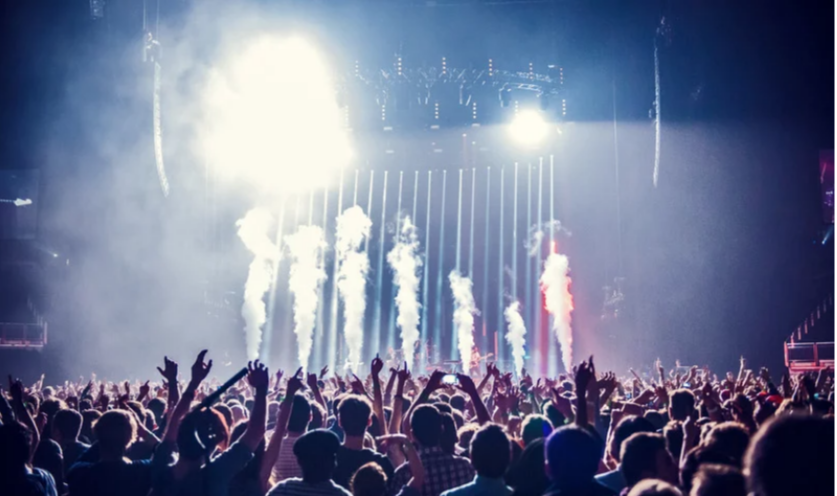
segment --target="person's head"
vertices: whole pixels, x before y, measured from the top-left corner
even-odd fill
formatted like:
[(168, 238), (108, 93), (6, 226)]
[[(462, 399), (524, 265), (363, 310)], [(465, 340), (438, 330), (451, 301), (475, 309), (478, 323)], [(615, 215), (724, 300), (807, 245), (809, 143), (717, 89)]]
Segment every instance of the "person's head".
[(288, 423), (288, 432), (299, 434), (305, 432), (311, 419), (311, 410), (309, 402), (302, 394), (296, 394), (293, 400), (290, 416)]
[(643, 417), (650, 422), (653, 426), (655, 431), (662, 429), (665, 426), (666, 420), (663, 414), (658, 411), (654, 410), (649, 410), (645, 412)]
[(74, 410), (68, 409), (63, 409), (56, 413), (52, 423), (52, 438), (58, 442), (72, 442), (77, 440), (80, 433), (82, 425), (82, 415)]
[(345, 396), (339, 403), (338, 410), (338, 421), (346, 436), (357, 437), (362, 437), (371, 423), (371, 418), (372, 406), (367, 398), (357, 395)]
[(360, 467), (351, 478), (350, 485), (353, 496), (385, 496), (387, 487), (387, 478), (386, 474), (380, 466), (374, 462), (370, 462)]
[(165, 401), (160, 398), (154, 398), (149, 401), (147, 405), (147, 409), (151, 411), (155, 418), (157, 424), (160, 424), (163, 418), (165, 412), (166, 406)]
[(535, 440), (524, 449), (517, 460), (514, 463), (509, 473), (508, 484), (513, 487), (516, 493), (525, 494), (543, 494), (549, 485), (549, 480), (544, 469), (545, 463), (545, 448), (546, 440), (543, 438)]
[(542, 408), (543, 409), (543, 413), (554, 427), (564, 425), (564, 416), (560, 412), (556, 406), (550, 401), (546, 402)]
[(559, 427), (550, 435), (546, 442), (546, 464), (547, 472), (554, 483), (560, 488), (567, 488), (582, 487), (590, 483), (596, 475), (599, 463), (604, 451), (604, 447), (600, 440), (586, 429), (575, 425)]
[(464, 412), (466, 408), (467, 399), (461, 394), (457, 394), (452, 397), (450, 401), (450, 406), (454, 409), (460, 412)]
[(475, 434), (479, 429), (479, 425), (475, 423), (470, 423), (464, 425), (458, 429), (457, 434), (459, 441), (459, 447), (463, 450), (468, 453), (470, 452), (470, 444)]
[(609, 450), (610, 454), (617, 463), (621, 460), (621, 451), (624, 443), (628, 438), (634, 434), (642, 432), (655, 432), (654, 426), (646, 418), (635, 416), (628, 416), (621, 419), (614, 430), (610, 440)]
[(648, 432), (639, 432), (628, 437), (622, 445), (620, 457), (620, 469), (626, 481), (628, 487), (631, 487), (640, 481), (646, 479), (657, 479), (674, 484), (678, 482), (678, 473), (677, 466), (669, 452), (666, 448), (665, 439), (662, 435)]
[(666, 440), (666, 444), (667, 448), (675, 460), (679, 460), (681, 455), (683, 438), (682, 422), (678, 421), (670, 421), (663, 429), (663, 434)]
[(690, 496), (747, 496), (746, 481), (741, 471), (734, 467), (727, 465), (720, 465), (706, 464), (701, 466), (694, 478)]
[(114, 409), (103, 414), (97, 419), (93, 425), (93, 429), (100, 447), (102, 454), (107, 456), (122, 457), (126, 449), (136, 440), (137, 430), (136, 422), (133, 414), (124, 410)]
[(213, 408), (193, 411), (184, 416), (178, 429), (177, 438), (178, 449), (181, 457), (187, 460), (200, 461), (212, 454), (216, 448), (225, 449), (229, 441), (229, 429), (222, 414)]
[(695, 405), (695, 397), (691, 390), (683, 389), (679, 389), (670, 394), (669, 416), (671, 420), (676, 420), (683, 421), (687, 419), (694, 409)]
[(272, 426), (276, 422), (280, 408), (280, 403), (276, 401), (271, 401), (268, 403), (267, 416), (267, 423)]
[(724, 422), (713, 427), (709, 432), (706, 440), (704, 444), (708, 447), (727, 455), (735, 462), (736, 466), (740, 468), (750, 440), (749, 432), (745, 426), (736, 422)]
[(549, 436), (553, 430), (553, 426), (549, 419), (542, 415), (529, 415), (524, 420), (522, 426), (522, 439), (525, 447), (527, 446), (536, 439), (545, 438)]
[(232, 403), (228, 405), (232, 411), (234, 424), (247, 419), (247, 415), (245, 410), (243, 406), (239, 403)]
[(472, 440), (470, 446), (471, 462), (477, 474), (483, 477), (496, 479), (503, 477), (509, 465), (511, 458), (511, 449), (510, 442), (502, 427), (495, 424), (486, 424), (477, 431)]
[(412, 431), (412, 435), (415, 441), (425, 448), (430, 448), (439, 446), (442, 432), (442, 421), (441, 414), (435, 406), (429, 405), (420, 405), (413, 412), (410, 421), (410, 426)]
[(51, 420), (56, 413), (61, 410), (67, 408), (66, 404), (63, 400), (56, 398), (48, 398), (43, 401), (40, 406), (39, 411), (46, 414), (47, 418)]
[(29, 459), (30, 449), (30, 445), (32, 438), (32, 433), (24, 426), (18, 422), (13, 421), (0, 425), (0, 474), (19, 474), (23, 472)]
[(676, 487), (664, 481), (655, 479), (647, 479), (641, 481), (631, 488), (627, 496), (683, 496), (680, 490)]
[(453, 409), (451, 407), (448, 403), (439, 401), (432, 404), (439, 410), (440, 413), (448, 413), (448, 414), (452, 413)]
[(306, 432), (294, 442), (293, 452), (301, 469), (305, 481), (311, 483), (323, 482), (331, 479), (336, 465), (337, 454), (341, 444), (336, 434), (329, 430), (323, 429), (319, 429)]
[(327, 413), (319, 403), (314, 402), (310, 403), (311, 409), (311, 421), (309, 422), (308, 429), (311, 430), (327, 427), (326, 423), (327, 419)]
[(226, 405), (222, 403), (213, 406), (212, 408), (217, 411), (223, 416), (227, 426), (232, 426), (237, 425), (233, 418), (231, 409)]
[(835, 494), (834, 480), (834, 436), (835, 430), (834, 419), (806, 416), (789, 415), (776, 418), (765, 425), (754, 438), (745, 457), (745, 472), (750, 493), (754, 496), (816, 495)]
[(451, 454), (455, 454), (458, 441), (457, 427), (452, 415), (448, 413), (442, 413), (441, 416), (442, 426), (442, 430), (440, 438), (440, 446), (444, 452)]
[(725, 465), (734, 466), (734, 463), (730, 457), (722, 453), (704, 446), (698, 446), (689, 451), (686, 455), (681, 467), (680, 478), (680, 485), (686, 494), (691, 490), (695, 476), (701, 467), (706, 464)]
[(93, 424), (103, 415), (97, 410), (90, 409), (82, 411), (82, 422), (81, 435), (86, 437), (91, 442), (95, 441), (96, 437), (95, 433), (93, 429)]

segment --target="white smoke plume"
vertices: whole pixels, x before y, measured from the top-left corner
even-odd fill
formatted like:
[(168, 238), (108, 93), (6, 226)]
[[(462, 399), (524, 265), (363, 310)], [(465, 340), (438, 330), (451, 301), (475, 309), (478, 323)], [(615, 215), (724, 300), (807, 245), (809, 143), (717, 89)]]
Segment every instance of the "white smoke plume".
[(506, 307), (504, 313), (508, 326), (507, 332), (505, 338), (512, 348), (512, 353), (515, 369), (518, 377), (521, 377), (524, 366), (526, 326), (520, 312), (520, 305), (518, 301), (514, 301)]
[(369, 237), (372, 222), (359, 206), (354, 206), (347, 209), (336, 219), (336, 255), (339, 263), (337, 284), (340, 297), (344, 304), (344, 333), (348, 351), (347, 367), (356, 374), (360, 369), (363, 343), (363, 324), (366, 302), (365, 286), (369, 263), (366, 251), (361, 249), (364, 240)]
[(245, 216), (236, 222), (239, 237), (254, 257), (250, 265), (244, 291), (244, 301), (241, 312), (245, 323), (245, 335), (246, 349), (248, 360), (258, 359), (263, 327), (266, 321), (266, 312), (264, 300), (264, 295), (270, 288), (273, 276), (274, 266), (280, 255), (279, 251), (269, 237), (268, 233), (273, 221), (272, 215), (264, 209), (257, 208), (249, 210)]
[(419, 245), (416, 229), (409, 216), (405, 216), (401, 222), (401, 230), (396, 237), (396, 244), (387, 256), (387, 261), (393, 271), (394, 277), (394, 283), (398, 289), (394, 300), (398, 311), (397, 324), (401, 331), (403, 357), (407, 362), (409, 370), (413, 369), (415, 350), (415, 345), (419, 338), (420, 309), (421, 305), (418, 298), (418, 293), (422, 260), (418, 253)]
[(297, 336), (299, 365), (307, 370), (313, 339), (313, 330), (316, 323), (316, 315), (318, 303), (319, 286), (326, 278), (324, 267), (323, 253), (326, 246), (323, 229), (317, 226), (305, 225), (299, 227), (296, 233), (285, 237), (285, 243), (289, 250), (292, 260), (290, 268), (289, 287), (294, 296), (294, 332)]
[(469, 374), (469, 370), (474, 342), (473, 332), (474, 326), (474, 316), (479, 314), (475, 302), (472, 292), (472, 282), (470, 278), (463, 277), (455, 270), (449, 274), (449, 280), (454, 300), (454, 308), (453, 317), (454, 325), (458, 338), (458, 347), (460, 356), (463, 366), (463, 371)]
[(541, 224), (535, 224), (530, 227), (528, 231), (528, 235), (524, 245), (527, 250), (530, 257), (534, 257), (542, 247), (542, 242), (545, 235), (551, 234), (555, 235), (563, 231), (567, 236), (571, 236), (573, 234), (563, 226), (559, 220), (553, 220), (551, 221), (547, 221)]
[(570, 371), (572, 363), (572, 341), (571, 314), (573, 310), (573, 298), (570, 291), (571, 279), (568, 274), (569, 270), (568, 258), (564, 255), (552, 252), (546, 260), (543, 273), (540, 279), (541, 288), (545, 295), (546, 306), (553, 319), (552, 326), (561, 347), (563, 365), (566, 371)]

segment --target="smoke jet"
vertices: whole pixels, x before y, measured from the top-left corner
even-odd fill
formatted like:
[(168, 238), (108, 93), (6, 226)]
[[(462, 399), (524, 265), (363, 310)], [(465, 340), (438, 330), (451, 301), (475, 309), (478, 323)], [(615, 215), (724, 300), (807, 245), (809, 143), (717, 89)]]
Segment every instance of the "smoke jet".
[(292, 260), (290, 268), (289, 287), (294, 296), (294, 332), (297, 336), (299, 365), (307, 370), (312, 347), (313, 335), (313, 330), (316, 323), (316, 313), (318, 305), (319, 287), (326, 277), (324, 267), (323, 252), (326, 246), (323, 229), (318, 226), (306, 225), (299, 227), (296, 233), (285, 237), (285, 243), (289, 250)]
[(516, 373), (518, 377), (522, 377), (522, 371), (524, 367), (525, 341), (526, 330), (524, 321), (520, 313), (520, 302), (514, 301), (506, 307), (504, 314), (508, 325), (508, 329), (505, 338), (512, 348), (512, 354)]
[(347, 368), (356, 373), (360, 370), (363, 341), (363, 324), (366, 302), (365, 286), (369, 265), (368, 257), (363, 246), (364, 242), (369, 236), (372, 222), (359, 206), (354, 206), (347, 209), (336, 219), (336, 254), (338, 262), (338, 271), (337, 284), (339, 295), (344, 304), (344, 332), (348, 353)]
[(254, 257), (249, 267), (247, 279), (244, 290), (244, 300), (241, 311), (245, 324), (245, 341), (248, 360), (256, 360), (259, 356), (259, 347), (261, 343), (262, 329), (266, 321), (266, 310), (264, 300), (264, 295), (270, 288), (272, 281), (274, 268), (281, 255), (278, 249), (270, 239), (268, 233), (273, 219), (269, 212), (260, 208), (253, 208), (243, 218), (237, 221), (238, 235), (244, 244)]
[(418, 290), (420, 279), (419, 272), (422, 265), (422, 260), (418, 253), (419, 245), (416, 229), (409, 216), (405, 216), (401, 222), (401, 230), (396, 235), (396, 244), (387, 256), (387, 261), (393, 271), (394, 277), (393, 283), (398, 287), (395, 298), (395, 302), (398, 311), (397, 324), (401, 331), (402, 347), (402, 354), (408, 365), (409, 370), (413, 369), (415, 350), (415, 345), (419, 338), (420, 309), (421, 305), (418, 298)]
[(473, 332), (475, 315), (479, 314), (472, 292), (472, 282), (470, 278), (461, 276), (458, 271), (454, 270), (449, 275), (450, 286), (453, 294), (454, 304), (453, 321), (458, 340), (458, 348), (464, 373), (469, 373), (474, 342)]
[(571, 314), (573, 310), (573, 298), (570, 291), (571, 279), (568, 274), (569, 270), (568, 258), (562, 254), (551, 252), (545, 262), (543, 274), (540, 279), (541, 288), (544, 293), (547, 310), (553, 318), (552, 328), (556, 335), (561, 348), (563, 365), (566, 371), (570, 371), (572, 363), (572, 341)]

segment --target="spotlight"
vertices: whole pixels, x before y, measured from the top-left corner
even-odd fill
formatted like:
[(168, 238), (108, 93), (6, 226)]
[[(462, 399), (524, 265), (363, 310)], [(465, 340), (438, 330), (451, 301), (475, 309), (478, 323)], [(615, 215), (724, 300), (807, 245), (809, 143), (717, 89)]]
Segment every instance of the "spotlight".
[(549, 126), (539, 112), (532, 110), (523, 110), (518, 113), (510, 125), (509, 130), (513, 138), (519, 143), (523, 145), (534, 145), (543, 140), (546, 136), (549, 130)]
[(329, 64), (312, 45), (296, 38), (284, 39), (262, 36), (251, 41), (242, 53), (223, 61), (215, 69), (203, 93), (203, 120), (199, 126), (205, 156), (219, 173), (229, 179), (244, 179), (270, 192), (289, 193), (323, 185), (353, 158), (348, 136), (345, 132), (343, 117), (337, 102)]

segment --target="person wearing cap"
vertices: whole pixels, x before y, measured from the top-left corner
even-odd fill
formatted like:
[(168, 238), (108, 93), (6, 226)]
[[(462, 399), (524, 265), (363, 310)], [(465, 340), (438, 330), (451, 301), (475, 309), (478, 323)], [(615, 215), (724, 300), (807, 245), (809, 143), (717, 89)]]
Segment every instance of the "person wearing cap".
[(334, 482), (333, 477), (337, 462), (337, 455), (340, 448), (340, 440), (332, 431), (324, 429), (317, 429), (308, 432), (297, 439), (293, 446), (293, 452), (296, 457), (302, 472), (302, 478), (290, 478), (278, 483), (268, 492), (268, 496), (351, 496), (349, 492)]

